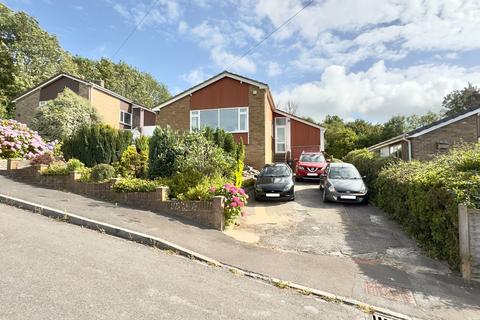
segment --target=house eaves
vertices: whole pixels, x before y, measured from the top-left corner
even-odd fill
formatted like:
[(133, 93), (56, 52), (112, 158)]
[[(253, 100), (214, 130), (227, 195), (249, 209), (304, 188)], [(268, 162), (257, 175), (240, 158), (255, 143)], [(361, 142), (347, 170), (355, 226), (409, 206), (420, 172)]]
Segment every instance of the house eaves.
[(161, 104), (151, 109), (154, 111), (158, 111), (162, 108), (183, 98), (221, 79), (227, 77), (246, 83), (256, 86), (261, 89), (268, 89), (268, 85), (264, 83), (248, 78), (226, 71), (225, 71), (213, 77), (208, 79), (203, 82), (184, 91), (167, 100)]

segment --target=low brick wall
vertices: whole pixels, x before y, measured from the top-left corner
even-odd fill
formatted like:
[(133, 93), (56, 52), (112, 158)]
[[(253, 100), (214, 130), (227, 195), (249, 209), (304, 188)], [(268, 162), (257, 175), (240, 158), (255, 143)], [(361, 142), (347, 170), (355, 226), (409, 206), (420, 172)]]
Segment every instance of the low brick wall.
[(79, 181), (81, 174), (80, 172), (73, 172), (69, 175), (63, 176), (52, 176), (42, 175), (42, 172), (48, 167), (45, 165), (39, 165), (20, 168), (13, 165), (11, 169), (5, 170), (0, 169), (1, 173), (16, 180), (59, 190), (66, 191), (112, 202), (123, 204), (138, 209), (147, 210), (158, 213), (180, 217), (205, 226), (220, 230), (224, 229), (224, 197), (214, 197), (213, 201), (172, 201), (168, 200), (168, 187), (158, 187), (156, 191), (152, 192), (117, 192), (111, 188), (117, 179), (102, 183), (87, 183)]

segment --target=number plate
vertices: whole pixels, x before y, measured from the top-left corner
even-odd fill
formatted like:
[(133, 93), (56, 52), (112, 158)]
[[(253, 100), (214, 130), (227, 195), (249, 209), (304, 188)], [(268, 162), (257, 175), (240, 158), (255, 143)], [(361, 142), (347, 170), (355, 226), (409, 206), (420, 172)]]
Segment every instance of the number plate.
[(267, 192), (266, 197), (280, 197), (280, 194), (278, 193), (268, 193)]
[(318, 176), (318, 174), (316, 173), (307, 173), (307, 176)]
[(339, 197), (342, 199), (352, 199), (352, 200), (356, 199), (356, 196), (348, 195), (343, 195)]

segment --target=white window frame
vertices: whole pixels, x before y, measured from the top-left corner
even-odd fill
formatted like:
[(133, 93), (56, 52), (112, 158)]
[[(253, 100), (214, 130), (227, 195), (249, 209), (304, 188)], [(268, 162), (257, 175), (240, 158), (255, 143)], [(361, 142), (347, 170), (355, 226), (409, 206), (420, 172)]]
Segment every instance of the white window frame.
[[(132, 123), (133, 117), (132, 113), (127, 112), (122, 110), (120, 110), (120, 123), (126, 125), (132, 126)], [(125, 116), (123, 115), (128, 114), (130, 115), (130, 123), (128, 123), (124, 121), (125, 117)]]
[[(190, 131), (197, 130), (201, 129), (201, 111), (217, 111), (217, 123), (219, 128), (223, 128), (221, 126), (220, 110), (238, 110), (237, 121), (237, 126), (238, 130), (230, 131), (224, 130), (230, 133), (249, 133), (249, 111), (248, 107), (235, 107), (233, 108), (220, 108), (208, 109), (194, 110), (190, 111)], [(246, 117), (245, 125), (245, 129), (243, 130), (240, 129), (241, 119), (241, 115)], [(198, 128), (193, 128), (193, 120), (195, 117), (198, 121)], [(211, 129), (216, 129), (215, 127)]]

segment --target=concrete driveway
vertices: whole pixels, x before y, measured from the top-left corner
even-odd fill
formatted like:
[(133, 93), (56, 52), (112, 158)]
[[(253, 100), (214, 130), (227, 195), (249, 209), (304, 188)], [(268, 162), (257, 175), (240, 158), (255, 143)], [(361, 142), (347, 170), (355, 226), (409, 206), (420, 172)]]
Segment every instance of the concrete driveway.
[(321, 194), (317, 182), (303, 182), (296, 185), (296, 200), (292, 202), (259, 202), (251, 200), (247, 208), (247, 217), (241, 219), (238, 225), (225, 233), (239, 240), (282, 251), (293, 251), (321, 255), (346, 256), (361, 260), (373, 260), (396, 267), (405, 271), (418, 272), (426, 272), (438, 274), (447, 274), (451, 272), (446, 264), (426, 257), (411, 239), (405, 234), (397, 223), (391, 220), (380, 210), (372, 206), (368, 206), (331, 203), (322, 203)]

